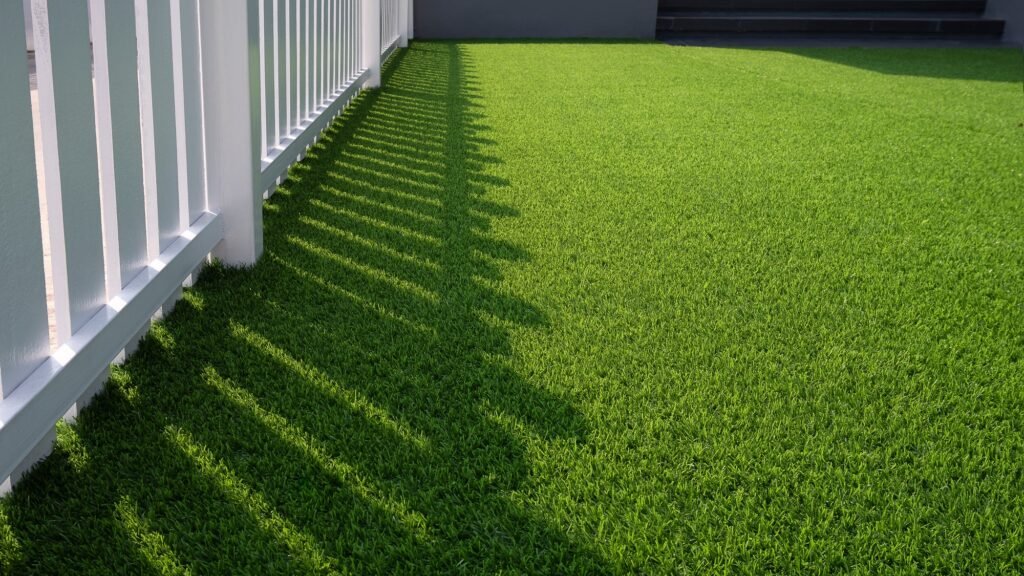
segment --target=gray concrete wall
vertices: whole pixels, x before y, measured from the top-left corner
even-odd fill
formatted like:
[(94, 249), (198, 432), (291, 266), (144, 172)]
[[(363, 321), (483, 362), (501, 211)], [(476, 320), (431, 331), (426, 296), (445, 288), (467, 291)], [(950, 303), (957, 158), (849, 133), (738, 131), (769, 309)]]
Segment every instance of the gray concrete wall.
[(415, 36), (422, 39), (502, 38), (654, 38), (658, 0), (415, 0)]
[(1004, 40), (1008, 42), (1020, 45), (1024, 45), (1024, 0), (988, 0), (986, 16), (993, 18), (999, 18), (1007, 21)]

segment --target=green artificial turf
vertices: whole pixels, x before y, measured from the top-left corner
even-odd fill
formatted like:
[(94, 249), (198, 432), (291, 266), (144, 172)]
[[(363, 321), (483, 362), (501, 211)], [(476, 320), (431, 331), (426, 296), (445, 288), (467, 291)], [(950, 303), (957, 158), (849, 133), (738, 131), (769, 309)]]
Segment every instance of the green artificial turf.
[(265, 256), (251, 271), (211, 267), (166, 322), (159, 324), (76, 426), (60, 425), (57, 450), (0, 505), (0, 565), (15, 574), (624, 573), (1020, 573), (1024, 566), (1024, 60), (1015, 50), (716, 49), (621, 43), (419, 43), (390, 63), (384, 91), (362, 95), (265, 207)]

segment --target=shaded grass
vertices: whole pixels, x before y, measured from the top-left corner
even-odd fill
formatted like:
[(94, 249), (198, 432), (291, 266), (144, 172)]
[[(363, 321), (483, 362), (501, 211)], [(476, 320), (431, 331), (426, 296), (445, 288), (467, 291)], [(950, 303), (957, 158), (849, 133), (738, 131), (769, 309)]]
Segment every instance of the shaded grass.
[(266, 256), (250, 271), (210, 268), (74, 427), (60, 426), (58, 449), (0, 507), (0, 564), (13, 573), (281, 573), (928, 572), (1006, 573), (1024, 570), (1024, 438), (1020, 416), (1024, 411), (1024, 108), (1019, 54), (1009, 51), (802, 50), (795, 53), (616, 44), (418, 43), (392, 63), (384, 91), (362, 95), (266, 206)]

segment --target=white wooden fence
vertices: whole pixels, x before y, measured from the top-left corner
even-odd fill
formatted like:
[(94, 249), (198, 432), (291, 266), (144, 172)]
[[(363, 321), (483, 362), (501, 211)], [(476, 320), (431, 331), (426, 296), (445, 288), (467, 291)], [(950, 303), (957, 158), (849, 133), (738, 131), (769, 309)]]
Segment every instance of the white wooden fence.
[[(407, 43), (412, 34), (412, 0), (30, 0), (33, 59), (28, 55), (23, 1), (0, 1), (0, 237), (0, 492), (7, 492), (28, 468), (51, 450), (56, 421), (74, 417), (105, 382), (110, 364), (130, 352), (155, 315), (172, 305), (191, 276), (211, 255), (229, 264), (253, 264), (262, 254), (262, 200), (360, 89), (379, 87), (382, 56)], [(34, 60), (39, 93), (32, 95), (30, 67)]]
[(409, 8), (409, 3), (399, 0), (381, 0), (381, 50), (383, 59), (387, 59), (395, 49), (402, 46), (403, 39), (407, 33), (403, 28), (408, 21), (407, 12)]

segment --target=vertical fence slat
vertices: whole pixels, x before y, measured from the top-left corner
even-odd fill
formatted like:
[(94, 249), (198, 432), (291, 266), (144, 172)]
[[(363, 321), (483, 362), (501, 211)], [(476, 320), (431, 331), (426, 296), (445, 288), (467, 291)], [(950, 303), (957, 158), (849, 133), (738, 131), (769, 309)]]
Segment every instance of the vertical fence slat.
[(156, 154), (154, 149), (153, 130), (153, 112), (151, 73), (149, 54), (150, 50), (148, 37), (149, 31), (148, 0), (135, 0), (135, 21), (137, 61), (143, 166), (143, 193), (145, 220), (147, 259), (151, 260), (157, 257), (160, 251), (159, 228), (156, 193), (157, 185), (157, 176), (154, 167)]
[(355, 20), (355, 15), (353, 7), (355, 0), (341, 0), (345, 5), (344, 11), (345, 15), (343, 22), (344, 55), (343, 62), (343, 83), (347, 84), (352, 75), (352, 61), (354, 57), (353, 49), (354, 41), (352, 33), (352, 27)]
[(309, 75), (308, 60), (308, 16), (309, 0), (299, 0), (298, 6), (297, 23), (299, 74), (298, 91), (297, 96), (299, 105), (297, 111), (296, 126), (300, 126), (308, 114)]
[(330, 88), (331, 84), (330, 66), (333, 59), (331, 51), (332, 32), (331, 21), (332, 14), (330, 0), (320, 0), (322, 16), (321, 27), (322, 34), (320, 44), (322, 56), (322, 60), (320, 72), (321, 76), (321, 83), (320, 98), (322, 103), (326, 100), (331, 92)]
[(336, 37), (334, 29), (334, 21), (333, 0), (322, 0), (325, 17), (323, 26), (324, 36), (322, 43), (324, 58), (324, 66), (322, 72), (324, 80), (322, 91), (324, 100), (328, 99), (334, 90), (333, 77), (333, 64), (335, 60), (335, 56), (333, 52), (334, 41)]
[(324, 56), (321, 72), (322, 83), (321, 92), (321, 101), (327, 100), (333, 91), (331, 68), (333, 62), (332, 43), (334, 38), (332, 22), (333, 13), (331, 9), (332, 0), (321, 0), (321, 2), (324, 18), (322, 25), (322, 29), (324, 33), (321, 41), (321, 45)]
[(364, 18), (363, 11), (365, 0), (352, 0), (354, 9), (356, 16), (353, 22), (353, 53), (354, 57), (352, 63), (354, 73), (353, 77), (361, 73), (364, 67), (363, 62), (363, 45), (365, 34), (361, 33)]
[(323, 28), (325, 32), (322, 44), (324, 53), (324, 66), (322, 71), (324, 82), (322, 90), (323, 98), (327, 100), (334, 91), (333, 74), (333, 65), (335, 61), (335, 55), (333, 51), (335, 37), (334, 22), (335, 13), (333, 9), (333, 0), (322, 0), (325, 17)]
[(275, 91), (276, 81), (274, 76), (275, 66), (275, 50), (274, 7), (273, 0), (259, 0), (259, 6), (262, 29), (262, 35), (260, 45), (262, 63), (261, 76), (261, 83), (263, 90), (261, 97), (261, 112), (262, 116), (261, 137), (261, 153), (264, 157), (269, 155), (269, 151), (276, 143), (276, 122), (274, 117), (275, 105)]
[(337, 75), (336, 71), (337, 57), (337, 41), (338, 37), (337, 18), (337, 4), (336, 0), (328, 0), (328, 23), (329, 33), (327, 46), (329, 56), (328, 60), (327, 79), (327, 94), (331, 95), (337, 90)]
[(180, 0), (181, 17), (180, 24), (182, 55), (182, 74), (184, 105), (185, 155), (189, 209), (187, 223), (189, 226), (207, 211), (205, 178), (205, 154), (203, 134), (201, 70), (198, 19), (198, 0)]
[(305, 65), (304, 70), (306, 74), (304, 88), (303, 101), (305, 106), (303, 117), (304, 121), (309, 118), (312, 113), (315, 87), (315, 64), (314, 60), (315, 56), (315, 44), (314, 40), (315, 30), (314, 24), (315, 12), (315, 0), (304, 0), (305, 4), (305, 12), (303, 44), (304, 45)]
[(353, 32), (355, 22), (357, 22), (356, 14), (354, 8), (356, 0), (343, 0), (346, 5), (346, 14), (344, 32), (345, 45), (344, 82), (347, 84), (353, 75), (353, 62), (356, 56), (355, 49), (355, 40)]
[(157, 232), (157, 254), (162, 251), (180, 235), (178, 168), (173, 64), (170, 17), (171, 13), (170, 0), (136, 0), (139, 51), (140, 89), (142, 106), (144, 162), (147, 188), (147, 216), (152, 218), (155, 211)]
[(317, 12), (317, 22), (316, 27), (317, 33), (316, 40), (317, 56), (316, 79), (317, 82), (315, 108), (320, 108), (326, 96), (326, 86), (325, 77), (327, 57), (327, 51), (325, 50), (327, 37), (325, 33), (326, 13), (324, 0), (314, 0)]
[(169, 0), (169, 16), (171, 47), (172, 71), (175, 128), (176, 154), (176, 164), (178, 191), (177, 197), (178, 213), (178, 230), (183, 230), (190, 224), (189, 211), (188, 153), (185, 128), (185, 106), (184, 73), (182, 36), (182, 0)]
[(366, 17), (364, 7), (368, 5), (366, 0), (353, 0), (357, 15), (353, 24), (353, 29), (356, 33), (354, 41), (354, 45), (356, 49), (356, 59), (354, 62), (357, 72), (361, 74), (364, 68), (364, 62), (366, 59), (363, 53), (365, 44), (369, 35), (361, 32), (366, 29), (366, 20), (374, 20)]
[(335, 66), (335, 79), (334, 86), (336, 91), (340, 90), (344, 83), (344, 74), (343, 70), (344, 56), (344, 42), (345, 34), (344, 23), (345, 13), (344, 9), (345, 5), (344, 0), (334, 0), (336, 13), (335, 18), (336, 33), (335, 38), (335, 51), (336, 55)]
[(346, 47), (349, 41), (347, 23), (351, 17), (348, 14), (348, 0), (335, 0), (338, 4), (339, 17), (338, 18), (338, 83), (339, 90), (346, 82), (346, 62), (347, 54)]
[(362, 6), (364, 0), (350, 0), (353, 17), (350, 25), (351, 41), (350, 79), (355, 77), (362, 72), (362, 34), (359, 33), (363, 25)]
[(300, 55), (302, 43), (302, 0), (294, 0), (294, 5), (289, 26), (289, 56), (288, 61), (289, 69), (288, 80), (290, 105), (288, 111), (289, 121), (288, 132), (289, 136), (302, 122), (302, 107), (300, 99), (302, 95), (299, 85), (302, 77), (299, 73)]
[(341, 0), (345, 3), (344, 38), (345, 54), (343, 76), (343, 82), (347, 84), (353, 75), (352, 72), (352, 63), (355, 57), (354, 49), (355, 43), (352, 32), (353, 30), (353, 24), (356, 20), (355, 16), (354, 5), (355, 0)]
[(3, 204), (0, 214), (0, 300), (4, 304), (0, 309), (0, 398), (8, 396), (49, 354), (49, 341), (39, 199), (38, 194), (24, 22), (22, 2), (0, 2), (0, 89), (0, 137), (5, 139), (4, 153), (0, 157), (0, 182)]
[[(104, 255), (106, 266), (106, 293), (108, 298), (118, 294), (123, 286), (121, 272), (119, 221), (117, 213), (117, 196), (118, 180), (115, 165), (117, 161), (114, 142), (114, 121), (111, 100), (112, 89), (107, 27), (107, 13), (105, 0), (89, 0), (89, 8), (94, 59), (96, 123), (99, 169), (99, 177)], [(134, 18), (134, 9), (127, 14)]]
[(134, 0), (91, 0), (91, 7), (95, 56), (96, 92), (103, 211), (107, 261), (108, 295), (120, 290), (146, 266), (148, 259), (145, 220), (145, 208), (137, 55)]
[(317, 27), (319, 35), (317, 40), (318, 60), (317, 72), (318, 76), (317, 107), (319, 109), (323, 104), (327, 87), (327, 76), (326, 74), (330, 59), (330, 55), (326, 48), (329, 40), (329, 13), (327, 3), (323, 0), (317, 0), (319, 18)]
[(340, 3), (339, 30), (339, 77), (338, 82), (339, 88), (347, 83), (347, 62), (348, 52), (347, 47), (349, 43), (349, 35), (347, 23), (351, 20), (348, 13), (349, 7), (349, 0), (336, 0)]
[(49, 2), (45, 0), (33, 0), (34, 28), (47, 205), (48, 210), (58, 343), (63, 343), (99, 310), (106, 300), (99, 180), (88, 12), (85, 2)]
[(331, 68), (333, 61), (333, 56), (332, 49), (334, 36), (333, 31), (333, 23), (332, 0), (321, 0), (324, 14), (324, 20), (322, 27), (324, 34), (321, 44), (324, 56), (324, 64), (321, 71), (323, 82), (321, 91), (322, 99), (326, 100), (333, 91)]
[(276, 116), (278, 129), (276, 141), (279, 145), (289, 133), (289, 93), (288, 88), (289, 70), (289, 57), (288, 14), (288, 0), (274, 0), (276, 18), (275, 22), (276, 42), (275, 56), (277, 60), (277, 66), (275, 79), (276, 101)]
[(287, 52), (288, 34), (286, 26), (286, 22), (288, 11), (288, 0), (273, 0), (273, 10), (274, 14), (273, 23), (274, 29), (273, 52), (273, 63), (274, 117), (276, 124), (273, 141), (275, 146), (280, 145), (281, 141), (288, 132), (285, 128), (288, 123), (288, 95), (285, 88), (285, 82), (287, 78)]
[(268, 153), (268, 132), (270, 124), (267, 118), (269, 109), (267, 92), (272, 85), (267, 76), (268, 67), (267, 63), (270, 56), (268, 49), (269, 36), (267, 30), (268, 16), (265, 9), (268, 0), (257, 0), (258, 6), (258, 15), (260, 30), (259, 52), (260, 68), (260, 76), (259, 80), (261, 88), (260, 99), (260, 154), (265, 157)]
[(319, 100), (320, 80), (319, 71), (322, 55), (319, 50), (320, 44), (320, 4), (319, 0), (309, 0), (311, 17), (309, 41), (310, 45), (310, 75), (311, 91), (309, 100), (310, 102), (310, 115), (314, 114), (319, 105)]
[(314, 113), (319, 107), (321, 99), (321, 91), (322, 86), (320, 73), (322, 62), (321, 40), (322, 40), (321, 26), (322, 18), (320, 0), (310, 0), (311, 4), (312, 22), (310, 39), (311, 49), (311, 74), (312, 78), (311, 109), (311, 113)]
[(314, 106), (315, 88), (315, 0), (305, 0), (304, 40), (306, 81), (304, 87), (305, 90), (303, 99), (305, 106), (303, 118), (304, 121), (310, 117)]

